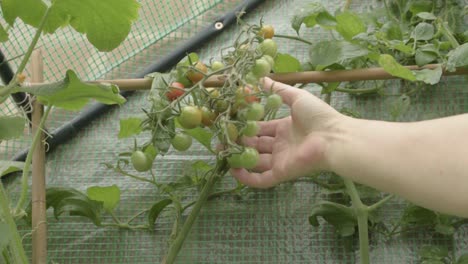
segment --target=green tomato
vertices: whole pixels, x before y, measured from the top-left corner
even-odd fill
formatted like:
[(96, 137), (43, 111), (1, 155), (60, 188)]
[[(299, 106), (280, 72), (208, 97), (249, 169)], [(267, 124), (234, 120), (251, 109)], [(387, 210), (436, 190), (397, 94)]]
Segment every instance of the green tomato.
[(256, 60), (255, 64), (252, 69), (252, 73), (259, 78), (264, 77), (270, 73), (271, 71), (271, 67), (269, 62), (263, 59), (260, 59)]
[(257, 121), (261, 120), (264, 116), (265, 112), (264, 106), (262, 104), (258, 103), (251, 103), (246, 110), (245, 115), (245, 119), (248, 120), (253, 121)]
[(268, 62), (269, 63), (271, 68), (273, 69), (274, 65), (274, 58), (272, 56), (268, 55), (264, 55), (260, 58)]
[(197, 107), (193, 106), (186, 106), (184, 107), (183, 107), (180, 115), (178, 118), (180, 125), (184, 128), (188, 129), (192, 129), (197, 127), (201, 124), (202, 120), (202, 114), (201, 110)]
[(261, 44), (260, 42), (259, 48), (263, 55), (268, 55), (272, 57), (273, 58), (276, 56), (278, 49), (277, 45), (275, 41), (271, 39), (265, 39)]
[(256, 85), (259, 83), (259, 78), (252, 72), (250, 72), (245, 75), (245, 81), (247, 84)]
[(265, 106), (266, 109), (270, 109), (275, 110), (279, 108), (283, 103), (281, 96), (280, 96), (277, 94), (272, 94), (267, 97), (267, 98)]
[(134, 151), (131, 156), (131, 162), (135, 170), (139, 172), (144, 172), (150, 170), (152, 166), (152, 160), (143, 152), (139, 150), (135, 151)]
[(171, 143), (174, 148), (175, 149), (179, 151), (185, 151), (190, 148), (190, 147), (192, 144), (192, 137), (184, 133), (178, 133), (172, 138)]
[(255, 121), (248, 121), (247, 120), (246, 125), (242, 131), (244, 136), (251, 137), (256, 136), (260, 129), (260, 128), (257, 122)]
[(218, 61), (214, 61), (211, 66), (212, 71), (217, 71), (223, 69), (225, 66), (222, 62)]
[(227, 158), (227, 161), (230, 167), (233, 168), (242, 168), (243, 163), (242, 165), (241, 153), (235, 153), (237, 154), (233, 154)]
[(246, 169), (252, 169), (256, 167), (258, 163), (259, 159), (259, 155), (258, 151), (254, 148), (248, 147), (246, 147), (242, 153), (241, 156), (242, 167)]

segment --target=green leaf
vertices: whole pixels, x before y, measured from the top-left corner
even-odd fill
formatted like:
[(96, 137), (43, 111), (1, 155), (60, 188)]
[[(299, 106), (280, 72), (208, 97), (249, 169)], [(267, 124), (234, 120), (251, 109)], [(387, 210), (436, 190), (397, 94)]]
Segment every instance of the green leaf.
[(278, 53), (275, 59), (273, 70), (276, 73), (292, 72), (296, 72), (301, 71), (301, 63), (294, 57), (288, 54), (284, 54)]
[(12, 237), (11, 231), (9, 227), (6, 223), (0, 222), (0, 235), (1, 233), (0, 240), (0, 251), (3, 251), (3, 248), (7, 246), (9, 243)]
[(336, 30), (338, 32), (343, 36), (343, 38), (349, 41), (355, 36), (366, 31), (366, 27), (364, 23), (358, 15), (354, 13), (347, 11), (336, 16), (337, 23)]
[(434, 27), (433, 25), (425, 22), (421, 22), (415, 27), (411, 35), (411, 37), (415, 39), (416, 41), (419, 40), (429, 40), (433, 38), (435, 32)]
[(2, 12), (6, 22), (11, 26), (13, 26), (16, 18), (20, 18), (23, 22), (34, 27), (38, 27), (42, 18), (44, 15), (47, 8), (46, 4), (41, 0), (24, 0), (20, 1), (16, 0), (2, 0), (1, 3)]
[(436, 213), (430, 210), (414, 205), (408, 205), (405, 209), (402, 216), (401, 221), (403, 225), (425, 226), (434, 224), (436, 221), (437, 217)]
[(448, 257), (448, 253), (449, 253), (447, 248), (441, 246), (429, 245), (425, 245), (427, 246), (423, 246), (419, 252), (419, 256), (422, 258), (427, 259), (437, 260), (441, 260), (447, 257)]
[(20, 87), (16, 90), (31, 93), (37, 95), (39, 101), (44, 104), (50, 106), (54, 106), (69, 110), (79, 110), (87, 104), (91, 98), (105, 104), (122, 104), (126, 101), (125, 98), (120, 95), (118, 87), (114, 85), (104, 84), (88, 84), (81, 82), (73, 71), (67, 70), (66, 77), (63, 81), (38, 87)]
[(441, 79), (443, 71), (441, 66), (439, 66), (433, 69), (426, 69), (413, 71), (418, 81), (422, 81), (427, 84), (433, 85), (439, 83)]
[(432, 9), (433, 5), (433, 1), (429, 0), (414, 0), (412, 1), (408, 1), (410, 5), (409, 8), (409, 9), (413, 14), (417, 14), (423, 12), (430, 12)]
[[(79, 1), (73, 0), (62, 0), (53, 2), (50, 13), (51, 18), (46, 25), (45, 31), (49, 33), (53, 33), (60, 27), (69, 23), (75, 30), (86, 35), (89, 42), (101, 51), (110, 51), (114, 49), (122, 43), (129, 33), (133, 22), (137, 20), (140, 4), (135, 0), (83, 0)], [(33, 9), (31, 8), (23, 8), (28, 5), (22, 4), (23, 9)]]
[(437, 224), (435, 227), (435, 231), (440, 234), (450, 236), (452, 236), (455, 232), (456, 231), (454, 226), (446, 224)]
[(404, 67), (396, 61), (392, 55), (386, 54), (381, 54), (378, 62), (381, 67), (383, 67), (384, 70), (389, 73), (393, 76), (399, 77), (408, 80), (413, 81), (417, 80), (414, 74), (408, 69)]
[(196, 127), (198, 128), (191, 129), (187, 129), (186, 128), (185, 133), (191, 136), (196, 140), (202, 144), (204, 146), (210, 151), (213, 151), (211, 147), (211, 142), (213, 135), (213, 133), (207, 130), (200, 127)]
[(448, 57), (447, 66), (447, 70), (451, 71), (455, 71), (457, 67), (467, 67), (468, 65), (468, 43), (466, 43), (462, 45), (449, 52)]
[(408, 111), (410, 106), (411, 101), (409, 96), (405, 95), (401, 95), (403, 96), (398, 97), (391, 105), (390, 113), (393, 121), (397, 121), (399, 117)]
[(421, 12), (417, 14), (417, 16), (425, 20), (434, 20), (438, 18), (432, 13), (426, 12), (425, 12)]
[(6, 42), (8, 39), (8, 33), (3, 26), (4, 25), (0, 25), (0, 42)]
[(163, 199), (154, 204), (151, 208), (148, 214), (148, 223), (150, 228), (153, 229), (156, 221), (159, 215), (164, 209), (165, 208), (172, 203), (172, 200), (170, 199)]
[(400, 40), (400, 42), (403, 38), (403, 34), (401, 30), (400, 25), (391, 21), (384, 24), (381, 29), (381, 32), (385, 33), (385, 37), (390, 40)]
[(339, 234), (344, 237), (353, 235), (357, 224), (357, 221), (352, 209), (343, 205), (327, 201), (321, 201), (314, 205), (312, 210), (312, 214), (309, 218), (309, 223), (314, 226), (319, 226), (318, 217), (320, 216), (330, 224), (334, 226)]
[(410, 46), (405, 44), (403, 41), (390, 41), (390, 47), (393, 49), (399, 50), (400, 51), (408, 55), (414, 54), (413, 53), (413, 47)]
[[(57, 220), (61, 214), (68, 212), (72, 216), (80, 216), (85, 217), (91, 220), (95, 225), (99, 226), (101, 223), (101, 213), (103, 209), (103, 203), (89, 199), (86, 195), (81, 192), (77, 190), (72, 188), (51, 187), (46, 189), (46, 201), (47, 203), (46, 208), (52, 207), (54, 210), (54, 215)], [(28, 215), (30, 218), (31, 204), (28, 209)]]
[(328, 12), (322, 4), (318, 3), (310, 3), (304, 8), (299, 9), (295, 14), (292, 19), (291, 24), (292, 28), (299, 34), (299, 31), (303, 23), (309, 28), (313, 27), (318, 24), (318, 20), (326, 26), (330, 26), (334, 25), (335, 20), (333, 16)]
[(19, 171), (22, 171), (24, 167), (24, 162), (0, 160), (0, 178), (11, 173)]
[(326, 67), (335, 63), (342, 64), (342, 62), (347, 60), (365, 56), (369, 53), (368, 49), (362, 47), (357, 45), (354, 45), (348, 42), (342, 41), (336, 41), (322, 41), (315, 44), (311, 46), (310, 51), (310, 63), (315, 66), (319, 70), (326, 68)]
[(428, 50), (421, 49), (417, 49), (419, 50), (416, 50), (415, 57), (416, 63), (418, 66), (422, 66), (430, 63), (438, 59), (439, 58), (439, 54), (436, 52)]
[(104, 187), (95, 186), (89, 187), (87, 190), (87, 194), (88, 198), (95, 201), (102, 202), (103, 204), (104, 209), (108, 212), (112, 212), (118, 204), (120, 201), (120, 196), (121, 192), (118, 186), (114, 185), (110, 186)]
[(131, 117), (132, 118), (122, 119), (120, 121), (120, 130), (118, 136), (119, 139), (131, 137), (131, 136), (140, 134), (142, 131), (142, 121), (144, 121), (139, 118)]
[(24, 128), (25, 124), (25, 119), (22, 117), (18, 117), (0, 116), (0, 141), (5, 140), (13, 139), (18, 137), (22, 135), (23, 133)]

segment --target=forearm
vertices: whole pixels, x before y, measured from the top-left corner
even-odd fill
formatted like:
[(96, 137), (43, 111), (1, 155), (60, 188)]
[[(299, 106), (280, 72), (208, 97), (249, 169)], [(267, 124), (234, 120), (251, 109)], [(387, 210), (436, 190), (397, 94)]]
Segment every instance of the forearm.
[(326, 156), (329, 169), (334, 171), (342, 176), (389, 193), (394, 193), (419, 205), (442, 212), (468, 217), (468, 114), (453, 117), (414, 123), (396, 123), (362, 120), (347, 118), (341, 124), (330, 143)]

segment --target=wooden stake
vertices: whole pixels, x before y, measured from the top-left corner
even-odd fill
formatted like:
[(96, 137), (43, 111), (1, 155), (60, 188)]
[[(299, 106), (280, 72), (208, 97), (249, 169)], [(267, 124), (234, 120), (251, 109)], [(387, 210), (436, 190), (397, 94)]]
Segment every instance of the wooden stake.
[[(45, 183), (45, 147), (42, 141), (44, 138), (44, 134), (41, 135), (41, 141), (34, 150), (32, 161), (32, 264), (47, 264), (47, 231)], [(36, 50), (32, 53), (31, 60), (31, 78), (33, 82), (43, 82), (43, 60), (41, 50)], [(43, 105), (36, 101), (33, 102), (32, 123), (32, 130), (33, 134), (36, 133), (39, 124), (44, 112), (44, 108)]]

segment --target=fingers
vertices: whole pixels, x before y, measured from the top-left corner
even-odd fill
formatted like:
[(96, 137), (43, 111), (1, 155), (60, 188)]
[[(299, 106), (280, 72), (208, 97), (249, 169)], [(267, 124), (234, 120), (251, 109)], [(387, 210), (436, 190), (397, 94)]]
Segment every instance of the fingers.
[(283, 102), (290, 106), (299, 99), (304, 96), (310, 96), (310, 94), (309, 93), (305, 91), (291, 86), (280, 82), (276, 82), (269, 78), (265, 77), (264, 79), (263, 77), (263, 89), (267, 91), (272, 91), (282, 97)]
[(256, 148), (259, 152), (260, 153), (272, 153), (275, 140), (273, 137), (264, 136), (261, 136), (257, 137), (246, 137), (242, 138), (242, 144), (249, 147)]
[(273, 176), (272, 171), (270, 170), (260, 173), (248, 172), (247, 170), (243, 169), (232, 169), (231, 171), (232, 175), (242, 183), (248, 186), (256, 188), (269, 188), (275, 186), (278, 182)]

